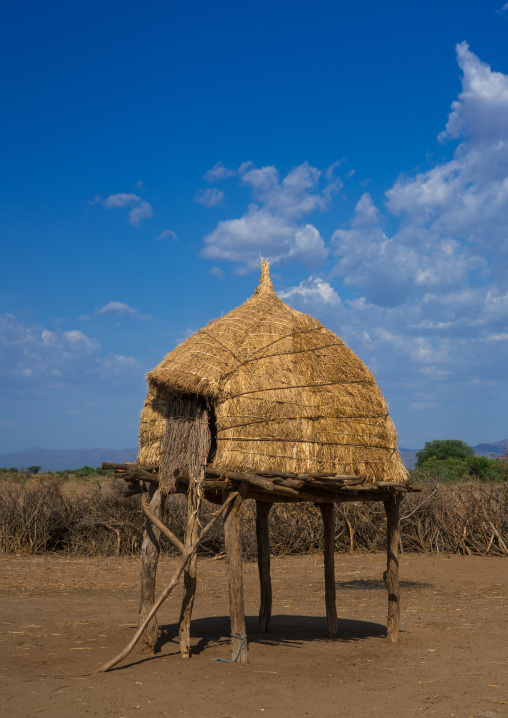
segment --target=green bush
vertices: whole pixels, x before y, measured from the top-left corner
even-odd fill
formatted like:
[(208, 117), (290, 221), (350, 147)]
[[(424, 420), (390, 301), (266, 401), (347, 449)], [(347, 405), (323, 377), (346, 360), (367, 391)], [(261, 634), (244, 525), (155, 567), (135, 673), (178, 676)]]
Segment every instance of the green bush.
[(444, 460), (451, 459), (466, 459), (469, 457), (474, 457), (475, 453), (473, 448), (464, 442), (459, 440), (435, 440), (430, 442), (425, 443), (424, 449), (416, 453), (417, 460), (416, 464), (416, 468), (421, 468), (423, 464), (432, 459)]
[(501, 462), (484, 457), (474, 455), (463, 458), (451, 457), (440, 459), (434, 456), (417, 466), (413, 474), (414, 478), (426, 480), (430, 478), (442, 481), (466, 481), (471, 480), (505, 482), (508, 478), (508, 467)]
[(97, 474), (96, 470), (92, 467), (86, 465), (81, 468), (76, 470), (73, 472), (75, 476), (79, 478), (84, 477), (93, 477), (97, 476)]

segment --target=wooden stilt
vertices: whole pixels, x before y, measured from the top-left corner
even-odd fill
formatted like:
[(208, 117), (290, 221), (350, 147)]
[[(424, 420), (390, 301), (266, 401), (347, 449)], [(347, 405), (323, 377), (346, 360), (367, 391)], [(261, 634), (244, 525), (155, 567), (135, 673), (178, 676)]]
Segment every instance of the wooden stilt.
[(329, 637), (337, 637), (337, 620), (335, 577), (334, 566), (335, 530), (335, 508), (334, 504), (326, 504), (320, 503), (319, 506), (323, 521), (324, 562), (325, 584), (325, 599)]
[(203, 529), (195, 543), (190, 547), (183, 548), (181, 561), (174, 573), (170, 582), (155, 602), (144, 620), (138, 628), (134, 636), (124, 649), (112, 659), (99, 668), (94, 672), (105, 672), (110, 670), (114, 667), (121, 661), (128, 656), (140, 638), (159, 608), (175, 587), (188, 562), (197, 550), (199, 544), (204, 540), (215, 524), (218, 519), (226, 513), (236, 496), (234, 493), (224, 502), (219, 510), (213, 514), (211, 519)]
[[(159, 542), (160, 530), (146, 517), (141, 553), (141, 592), (139, 610), (139, 625), (141, 625), (152, 608), (155, 598), (156, 575), (160, 548)], [(150, 503), (149, 507), (152, 514), (159, 519), (162, 513), (164, 499), (157, 488), (153, 485), (149, 485), (148, 492)], [(154, 617), (145, 629), (142, 638), (148, 652), (153, 652), (157, 641), (158, 633), (157, 619)]]
[(272, 592), (270, 570), (270, 543), (268, 525), (268, 516), (273, 504), (261, 501), (256, 501), (256, 532), (258, 555), (258, 566), (260, 585), (259, 633), (266, 633), (270, 631), (272, 603)]
[(384, 573), (383, 577), (388, 591), (388, 608), (387, 631), (387, 639), (394, 644), (398, 641), (400, 618), (399, 559), (398, 561), (399, 532), (399, 523), (401, 494), (397, 492), (384, 502), (387, 520), (387, 569)]
[[(197, 553), (195, 553), (188, 563), (184, 573), (184, 586), (185, 590), (180, 617), (179, 636), (181, 659), (188, 659), (190, 656), (190, 629), (191, 619), (197, 584)], [(199, 526), (199, 510), (200, 498), (191, 483), (188, 493), (188, 521), (185, 533), (185, 547), (189, 547), (193, 545), (198, 538)]]
[(232, 643), (231, 660), (237, 660), (243, 664), (248, 663), (248, 651), (245, 622), (244, 607), (244, 598), (242, 568), (242, 555), (240, 529), (241, 506), (243, 501), (241, 493), (235, 492), (236, 496), (225, 513), (223, 521), (224, 522), (225, 544), (227, 560)]

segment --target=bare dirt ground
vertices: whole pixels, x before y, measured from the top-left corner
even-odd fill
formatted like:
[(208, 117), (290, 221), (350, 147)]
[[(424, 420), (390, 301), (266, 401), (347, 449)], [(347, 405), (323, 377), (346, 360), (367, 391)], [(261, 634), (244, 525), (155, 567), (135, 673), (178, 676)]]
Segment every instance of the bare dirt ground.
[[(318, 555), (272, 560), (274, 599), (273, 632), (267, 636), (256, 633), (258, 600), (257, 567), (248, 563), (244, 570), (251, 660), (247, 667), (210, 660), (230, 657), (225, 561), (200, 560), (198, 594), (192, 627), (194, 654), (190, 661), (182, 661), (178, 654), (177, 627), (181, 591), (178, 587), (160, 610), (161, 639), (158, 653), (148, 657), (138, 645), (118, 669), (106, 674), (87, 675), (117, 653), (132, 636), (137, 619), (139, 562), (135, 559), (72, 559), (57, 557), (0, 557), (1, 635), (0, 666), (0, 715), (9, 717), (46, 716), (79, 718), (83, 716), (143, 717), (166, 716), (229, 718), (308, 717), (312, 718), (384, 716), (403, 718), (422, 715), (460, 718), (508, 716), (508, 561), (502, 558), (414, 555), (401, 556), (402, 602), (402, 632), (398, 645), (389, 645), (384, 637), (387, 596), (381, 578), (385, 560), (383, 554), (336, 554), (336, 567), (340, 638), (333, 640), (326, 638), (322, 558)], [(162, 588), (177, 560), (166, 557), (160, 562), (159, 579)]]

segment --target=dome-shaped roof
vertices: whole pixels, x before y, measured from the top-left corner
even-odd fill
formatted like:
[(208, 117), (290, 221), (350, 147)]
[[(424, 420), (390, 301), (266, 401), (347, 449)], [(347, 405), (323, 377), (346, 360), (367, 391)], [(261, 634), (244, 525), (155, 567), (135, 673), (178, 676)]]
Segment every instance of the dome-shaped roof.
[(149, 392), (143, 413), (140, 433), (141, 463), (153, 462), (155, 444), (160, 442), (163, 431), (164, 404), (176, 394), (204, 396), (215, 412), (217, 450), (213, 464), (220, 469), (237, 471), (252, 470), (268, 470), (297, 473), (334, 471), (362, 476), (369, 481), (387, 480), (404, 481), (406, 474), (397, 450), (396, 433), (384, 399), (372, 375), (364, 364), (344, 342), (315, 319), (289, 307), (276, 296), (270, 279), (268, 264), (263, 260), (261, 280), (252, 297), (228, 314), (211, 322), (177, 347), (148, 375)]

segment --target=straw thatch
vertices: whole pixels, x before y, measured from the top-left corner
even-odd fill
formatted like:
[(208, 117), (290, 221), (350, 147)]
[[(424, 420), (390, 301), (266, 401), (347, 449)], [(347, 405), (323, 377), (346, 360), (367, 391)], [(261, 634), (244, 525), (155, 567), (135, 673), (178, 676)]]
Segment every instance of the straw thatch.
[[(143, 464), (159, 464), (169, 417), (176, 417), (172, 403), (183, 396), (209, 407), (212, 440), (217, 440), (213, 466), (221, 470), (246, 471), (267, 470), (296, 473), (332, 471), (364, 477), (368, 481), (406, 481), (406, 472), (398, 455), (396, 433), (384, 399), (370, 371), (343, 341), (313, 318), (290, 308), (276, 296), (269, 276), (268, 265), (264, 260), (260, 284), (250, 299), (226, 315), (212, 322), (174, 349), (148, 376), (149, 391), (141, 417), (139, 461)], [(204, 446), (202, 436), (197, 443)]]

